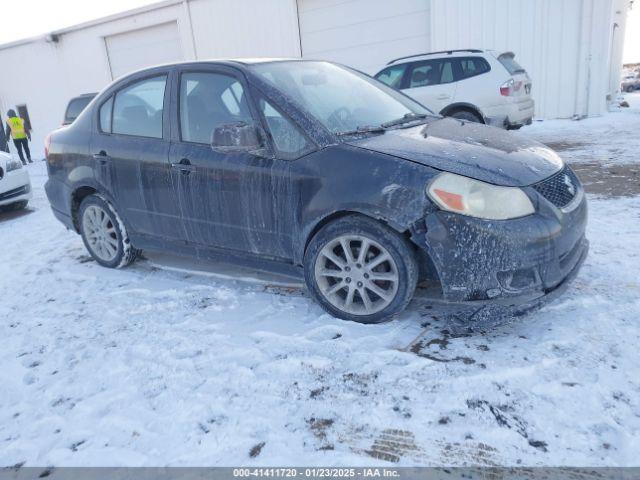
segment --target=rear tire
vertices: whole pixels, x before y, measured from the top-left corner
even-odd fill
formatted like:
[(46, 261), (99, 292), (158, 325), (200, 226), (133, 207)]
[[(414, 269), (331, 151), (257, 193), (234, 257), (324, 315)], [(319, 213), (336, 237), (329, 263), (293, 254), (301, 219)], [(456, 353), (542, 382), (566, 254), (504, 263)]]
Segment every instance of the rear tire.
[(460, 120), (462, 120), (477, 123), (484, 123), (483, 119), (478, 115), (468, 110), (458, 110), (446, 115)]
[(131, 244), (124, 224), (111, 204), (99, 194), (92, 194), (82, 200), (79, 211), (79, 218), (80, 232), (85, 246), (90, 254), (100, 265), (110, 268), (121, 268), (133, 262), (139, 253)]
[(361, 215), (348, 215), (325, 226), (312, 238), (305, 254), (304, 267), (306, 285), (311, 294), (324, 310), (337, 318), (368, 324), (388, 321), (404, 310), (413, 297), (419, 273), (415, 255), (407, 240), (385, 225)]

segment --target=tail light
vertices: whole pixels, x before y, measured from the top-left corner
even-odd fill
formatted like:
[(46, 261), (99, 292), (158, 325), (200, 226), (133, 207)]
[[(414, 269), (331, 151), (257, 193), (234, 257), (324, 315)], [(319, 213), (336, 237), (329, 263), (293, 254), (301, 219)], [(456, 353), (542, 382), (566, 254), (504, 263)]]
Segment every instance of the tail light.
[(48, 160), (50, 144), (51, 142), (51, 134), (49, 134), (45, 137), (44, 144), (45, 158)]
[(521, 89), (523, 85), (523, 81), (517, 81), (512, 78), (507, 81), (500, 86), (500, 94), (503, 96), (512, 96)]

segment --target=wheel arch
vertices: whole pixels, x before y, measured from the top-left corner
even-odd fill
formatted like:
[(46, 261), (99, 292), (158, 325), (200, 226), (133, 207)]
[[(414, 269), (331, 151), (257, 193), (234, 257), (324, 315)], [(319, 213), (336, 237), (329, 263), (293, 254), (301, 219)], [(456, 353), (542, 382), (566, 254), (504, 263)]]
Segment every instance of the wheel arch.
[(476, 106), (470, 103), (464, 102), (457, 102), (449, 105), (440, 111), (440, 114), (444, 116), (449, 116), (458, 111), (467, 111), (472, 113), (478, 116), (482, 121), (485, 125), (487, 123), (486, 119), (484, 115), (480, 109)]
[(411, 247), (418, 260), (420, 271), (420, 280), (435, 284), (441, 290), (441, 285), (440, 274), (432, 257), (430, 252), (421, 247), (415, 237), (416, 235), (415, 229), (411, 226), (404, 227), (393, 222), (388, 221), (383, 217), (377, 216), (366, 212), (353, 209), (332, 212), (319, 219), (308, 231), (304, 238), (304, 243), (298, 258), (295, 261), (302, 265), (309, 245), (314, 236), (323, 228), (327, 225), (339, 219), (352, 215), (361, 216), (380, 223), (392, 229), (404, 238)]
[[(98, 185), (91, 182), (84, 182), (73, 186), (71, 190), (70, 207), (71, 218), (73, 223), (74, 228), (77, 233), (80, 233), (79, 216), (80, 206), (83, 200), (90, 195), (94, 194), (98, 194), (106, 199), (109, 203), (115, 207), (115, 203), (111, 197), (111, 196), (106, 193), (105, 190)], [(122, 217), (121, 212), (120, 215)]]
[(313, 223), (311, 227), (306, 229), (303, 238), (304, 238), (303, 247), (298, 253), (298, 258), (295, 260), (301, 263), (309, 245), (314, 236), (325, 226), (341, 218), (352, 215), (359, 215), (381, 223), (382, 224), (391, 228), (398, 233), (406, 236), (408, 229), (402, 229), (402, 227), (392, 222), (387, 221), (384, 217), (372, 215), (366, 212), (355, 209), (349, 209), (331, 212), (319, 218)]

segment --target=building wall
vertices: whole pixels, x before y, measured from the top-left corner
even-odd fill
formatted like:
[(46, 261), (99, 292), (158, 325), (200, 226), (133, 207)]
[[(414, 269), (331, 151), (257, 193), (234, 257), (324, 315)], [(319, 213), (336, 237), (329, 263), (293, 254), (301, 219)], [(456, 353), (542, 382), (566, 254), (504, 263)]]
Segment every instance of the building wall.
[[(526, 68), (533, 80), (532, 94), (536, 102), (536, 116), (546, 118), (564, 118), (602, 114), (607, 109), (607, 96), (611, 97), (619, 86), (623, 32), (628, 0), (432, 0), (431, 26), (433, 50), (475, 47), (516, 52), (516, 60)], [(614, 37), (612, 33), (615, 21), (619, 24)]]
[(430, 48), (430, 0), (298, 0), (302, 53), (305, 58), (324, 59), (339, 62), (359, 69), (370, 74), (374, 74), (391, 59), (419, 52), (427, 52)]
[[(472, 47), (514, 51), (533, 79), (533, 91), (538, 117), (553, 118), (602, 114), (605, 110), (607, 97), (614, 97), (619, 84), (623, 38), (629, 0), (249, 0), (166, 0), (161, 3), (58, 32), (58, 42), (48, 42), (43, 38), (0, 46), (0, 64), (6, 73), (0, 76), (0, 107), (3, 113), (19, 104), (27, 104), (33, 128), (33, 151), (41, 157), (44, 137), (61, 123), (68, 99), (83, 93), (99, 91), (130, 65), (144, 67), (162, 57), (165, 61), (250, 56), (322, 58), (350, 65), (373, 74), (392, 59), (400, 56), (436, 50)], [(120, 58), (115, 74), (109, 60), (108, 45), (118, 45), (118, 55), (127, 55), (125, 38), (136, 39), (138, 47), (145, 31), (161, 25), (174, 25), (171, 36), (177, 44), (169, 57), (131, 53), (131, 58)]]
[[(32, 149), (36, 158), (43, 156), (44, 139), (49, 132), (60, 126), (68, 100), (80, 94), (100, 91), (122, 72), (122, 67), (130, 66), (140, 68), (156, 64), (159, 58), (169, 61), (223, 57), (227, 58), (249, 56), (300, 57), (300, 49), (295, 0), (192, 0), (184, 2), (170, 0), (152, 8), (139, 9), (138, 13), (116, 16), (58, 32), (59, 38), (57, 43), (48, 42), (43, 38), (7, 46), (0, 46), (0, 64), (13, 74), (0, 75), (0, 107), (3, 113), (19, 104), (27, 104), (32, 124)], [(128, 38), (139, 47), (145, 41), (144, 32), (177, 23), (178, 35), (178, 48), (172, 48), (170, 57), (154, 54), (147, 57), (132, 51), (129, 63), (120, 61), (115, 67), (112, 75), (107, 46), (117, 46), (118, 55), (127, 55), (121, 40)], [(156, 42), (148, 48), (160, 48)]]
[(300, 49), (296, 5), (295, 0), (190, 0), (188, 4), (192, 21), (196, 50), (195, 55), (199, 59), (254, 57), (300, 57)]
[(33, 129), (32, 136), (32, 150), (36, 158), (43, 156), (44, 139), (49, 132), (61, 125), (65, 109), (69, 99), (80, 94), (99, 91), (112, 81), (104, 37), (173, 21), (182, 22), (180, 5), (171, 5), (150, 11), (90, 26), (81, 29), (60, 33), (58, 43), (47, 42), (44, 38), (7, 48), (0, 47), (0, 64), (5, 65), (12, 74), (0, 76), (0, 95), (3, 111), (18, 104), (27, 104)]

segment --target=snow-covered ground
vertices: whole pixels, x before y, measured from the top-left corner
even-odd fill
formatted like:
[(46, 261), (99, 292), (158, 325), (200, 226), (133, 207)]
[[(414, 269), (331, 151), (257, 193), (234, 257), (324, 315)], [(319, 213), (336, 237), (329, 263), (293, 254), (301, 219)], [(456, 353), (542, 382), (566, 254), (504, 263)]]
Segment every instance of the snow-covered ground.
[[(589, 233), (592, 251), (576, 282), (562, 298), (534, 314), (465, 336), (453, 335), (445, 314), (418, 300), (393, 323), (369, 326), (339, 321), (326, 314), (292, 281), (221, 265), (206, 265), (165, 257), (152, 257), (121, 271), (102, 269), (89, 258), (78, 236), (65, 230), (52, 216), (42, 187), (47, 177), (43, 161), (30, 166), (35, 196), (27, 214), (0, 214), (0, 465), (136, 465), (372, 465), (398, 461), (400, 465), (637, 465), (640, 443), (640, 197), (591, 198)], [(617, 149), (625, 154), (608, 160), (634, 161), (640, 135), (640, 115), (637, 108), (593, 120), (544, 122), (521, 130), (524, 135), (581, 142), (596, 155)]]
[(616, 111), (604, 116), (588, 118), (579, 121), (559, 120), (536, 121), (531, 125), (523, 128), (521, 132), (561, 151), (564, 158), (573, 163), (580, 162), (596, 162), (604, 165), (615, 164), (638, 163), (640, 152), (640, 91), (623, 96), (631, 108), (620, 108)]

